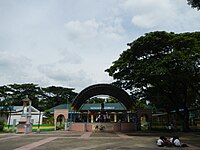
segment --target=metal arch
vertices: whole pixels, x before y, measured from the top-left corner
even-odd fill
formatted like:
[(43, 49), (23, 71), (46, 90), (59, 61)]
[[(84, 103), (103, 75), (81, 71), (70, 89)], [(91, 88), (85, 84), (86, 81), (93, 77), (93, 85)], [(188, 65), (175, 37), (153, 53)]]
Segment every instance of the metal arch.
[(82, 90), (75, 98), (72, 104), (72, 108), (75, 110), (79, 110), (81, 106), (81, 105), (85, 103), (85, 101), (94, 96), (99, 95), (107, 95), (112, 96), (116, 98), (122, 103), (123, 103), (125, 107), (129, 110), (132, 108), (133, 104), (130, 97), (127, 92), (126, 92), (123, 90), (122, 89), (110, 84), (94, 84), (96, 85), (92, 85)]

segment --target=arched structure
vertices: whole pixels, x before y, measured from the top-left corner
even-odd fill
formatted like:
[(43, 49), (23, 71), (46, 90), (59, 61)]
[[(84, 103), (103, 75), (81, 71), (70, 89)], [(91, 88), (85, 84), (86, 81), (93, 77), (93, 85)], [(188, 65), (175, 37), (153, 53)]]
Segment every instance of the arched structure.
[(64, 116), (64, 121), (68, 119), (68, 112), (69, 114), (68, 110), (64, 109), (56, 109), (58, 110), (54, 110), (54, 130), (56, 130), (57, 119), (59, 115), (60, 117), (60, 115)]
[(120, 102), (124, 104), (125, 108), (126, 106), (127, 110), (130, 110), (132, 108), (133, 104), (130, 97), (127, 92), (126, 92), (123, 90), (122, 89), (110, 84), (97, 84), (90, 86), (86, 88), (79, 93), (74, 100), (72, 104), (72, 108), (75, 110), (79, 110), (82, 104), (83, 104), (90, 98), (97, 95), (108, 95), (114, 97), (120, 101)]
[(57, 109), (59, 110), (54, 110), (54, 118), (56, 119), (59, 115), (63, 115), (65, 119), (68, 119), (68, 110), (64, 109)]

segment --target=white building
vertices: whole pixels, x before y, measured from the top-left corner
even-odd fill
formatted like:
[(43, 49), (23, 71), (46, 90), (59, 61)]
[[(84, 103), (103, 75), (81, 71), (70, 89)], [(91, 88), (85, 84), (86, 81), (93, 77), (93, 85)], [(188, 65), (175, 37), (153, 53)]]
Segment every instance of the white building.
[[(18, 124), (21, 118), (22, 113), (23, 109), (23, 106), (13, 106), (12, 110), (11, 111), (11, 112), (8, 111), (9, 114), (8, 119), (5, 115), (1, 116), (0, 115), (0, 119), (2, 119), (6, 121), (7, 121), (7, 125), (14, 125), (12, 124), (16, 125)], [(31, 122), (33, 125), (42, 124), (42, 122), (43, 112), (41, 112), (37, 109), (32, 106), (31, 107)], [(40, 122), (39, 120), (40, 118)]]

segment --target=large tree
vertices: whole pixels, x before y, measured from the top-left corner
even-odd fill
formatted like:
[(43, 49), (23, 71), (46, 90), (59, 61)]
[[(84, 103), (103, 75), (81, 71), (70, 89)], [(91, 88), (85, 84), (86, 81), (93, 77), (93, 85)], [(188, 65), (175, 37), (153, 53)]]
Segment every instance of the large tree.
[(187, 0), (189, 5), (191, 5), (192, 8), (198, 8), (196, 9), (200, 10), (200, 0)]
[(40, 87), (38, 87), (38, 85), (30, 83), (26, 83), (28, 84), (12, 84), (8, 85), (0, 86), (0, 100), (2, 103), (2, 105), (6, 104), (6, 103), (10, 105), (22, 105), (22, 100), (27, 94), (29, 97), (33, 102), (33, 106), (37, 107), (39, 99), (42, 93), (40, 89)]
[(5, 86), (0, 86), (0, 104), (1, 108), (0, 111), (0, 116), (2, 116), (4, 114), (8, 115), (8, 109), (9, 111), (12, 105), (12, 100), (10, 99), (12, 91), (9, 87)]
[(42, 89), (45, 96), (40, 102), (41, 105), (43, 105), (44, 109), (49, 109), (58, 105), (62, 104), (66, 104), (72, 102), (75, 97), (77, 94), (77, 93), (72, 91), (74, 90), (73, 88), (69, 88), (53, 86), (48, 86), (50, 87), (42, 88)]
[[(195, 102), (199, 104), (200, 74), (200, 32), (178, 34), (172, 33), (163, 32), (159, 32), (152, 32), (147, 34), (128, 44), (129, 48), (123, 52), (120, 56), (118, 60), (116, 60), (110, 68), (106, 70), (109, 74), (111, 76), (117, 81), (114, 83), (126, 89), (128, 89), (134, 94), (136, 98), (144, 98), (149, 100), (155, 103), (160, 103), (160, 107), (164, 106), (167, 110), (172, 109), (176, 110), (178, 114), (182, 117), (183, 123), (183, 129), (188, 131), (189, 127), (189, 109)], [(184, 110), (184, 114), (179, 113), (180, 108)]]
[(26, 83), (24, 84), (11, 84), (6, 87), (8, 87), (12, 90), (11, 94), (12, 100), (13, 101), (12, 104), (13, 105), (17, 106), (22, 105), (22, 98), (23, 100), (26, 96), (27, 95), (30, 99), (32, 102), (32, 106), (36, 107), (37, 108), (38, 108), (39, 102), (39, 101), (42, 97), (43, 94), (40, 87), (36, 84), (30, 83)]

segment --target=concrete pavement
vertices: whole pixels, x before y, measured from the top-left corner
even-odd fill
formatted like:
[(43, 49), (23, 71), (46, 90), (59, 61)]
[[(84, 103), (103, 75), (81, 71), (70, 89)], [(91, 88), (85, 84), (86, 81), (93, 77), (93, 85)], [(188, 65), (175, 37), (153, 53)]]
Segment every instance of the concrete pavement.
[[(0, 150), (47, 150), (84, 150), (131, 150), (135, 149), (146, 150), (160, 149), (167, 150), (169, 149), (174, 150), (178, 149), (189, 150), (200, 150), (200, 134), (192, 133), (188, 133), (184, 134), (180, 133), (176, 133), (177, 135), (180, 134), (180, 138), (182, 142), (186, 143), (190, 146), (185, 148), (167, 147), (160, 147), (162, 148), (156, 146), (155, 142), (159, 136), (157, 135), (158, 133), (128, 133), (100, 132), (84, 132), (62, 131), (51, 131), (49, 132), (33, 133), (25, 135), (26, 134), (15, 134), (11, 133), (5, 134), (0, 134)], [(169, 139), (170, 135), (169, 134), (165, 135), (167, 133), (159, 133), (168, 137)]]

